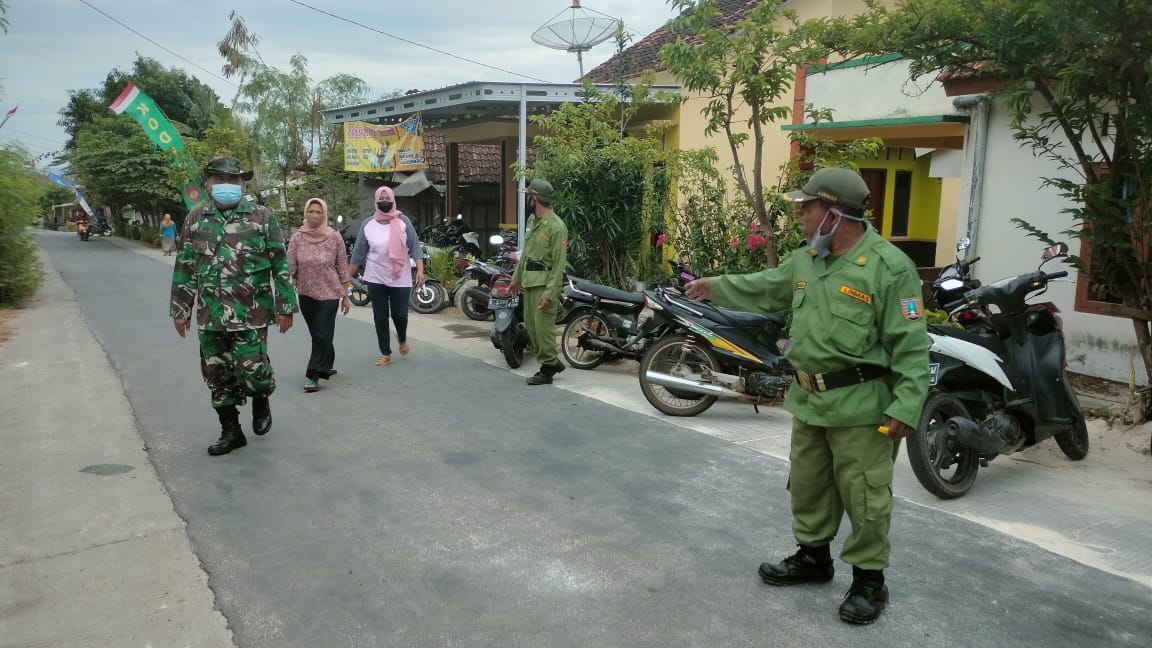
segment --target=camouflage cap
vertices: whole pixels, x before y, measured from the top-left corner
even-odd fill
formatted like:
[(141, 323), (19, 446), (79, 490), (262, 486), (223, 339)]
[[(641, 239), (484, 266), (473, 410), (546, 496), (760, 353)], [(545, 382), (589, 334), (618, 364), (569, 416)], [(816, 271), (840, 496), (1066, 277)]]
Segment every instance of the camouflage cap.
[(543, 200), (549, 203), (552, 201), (553, 189), (552, 185), (547, 181), (541, 178), (537, 178), (532, 180), (529, 184), (522, 192), (526, 194), (539, 196)]
[(839, 167), (827, 167), (817, 171), (802, 188), (786, 192), (785, 197), (792, 202), (797, 203), (819, 200), (851, 209), (862, 210), (866, 209), (866, 201), (870, 193), (868, 186), (858, 173), (850, 169)]
[(245, 180), (249, 180), (254, 176), (252, 171), (243, 171), (239, 161), (236, 157), (228, 156), (222, 156), (214, 159), (207, 164), (204, 169), (204, 174), (205, 178), (220, 175), (239, 175)]

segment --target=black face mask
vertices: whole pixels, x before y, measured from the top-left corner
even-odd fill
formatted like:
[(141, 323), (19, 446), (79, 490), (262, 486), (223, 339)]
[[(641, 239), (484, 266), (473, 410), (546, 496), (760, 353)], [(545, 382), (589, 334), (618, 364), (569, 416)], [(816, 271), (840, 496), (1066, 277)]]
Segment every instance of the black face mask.
[(386, 213), (392, 210), (394, 206), (394, 202), (381, 201), (376, 203), (377, 208), (382, 212)]
[(534, 200), (530, 197), (525, 198), (525, 215), (535, 215), (536, 204)]

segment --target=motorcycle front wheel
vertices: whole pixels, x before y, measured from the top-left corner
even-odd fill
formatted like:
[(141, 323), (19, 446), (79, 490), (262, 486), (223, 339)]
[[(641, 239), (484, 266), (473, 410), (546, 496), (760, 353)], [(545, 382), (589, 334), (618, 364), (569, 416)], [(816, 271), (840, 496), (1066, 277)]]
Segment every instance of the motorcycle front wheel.
[(1089, 450), (1089, 436), (1086, 423), (1083, 417), (1078, 417), (1072, 428), (1065, 432), (1054, 435), (1057, 443), (1060, 448), (1069, 459), (1078, 460), (1085, 458)]
[(666, 374), (693, 381), (700, 380), (704, 371), (715, 372), (718, 368), (718, 363), (711, 349), (684, 335), (676, 335), (662, 338), (654, 343), (642, 357), (639, 372), (639, 380), (643, 394), (650, 404), (663, 413), (673, 416), (694, 416), (707, 410), (716, 402), (717, 397), (666, 387), (649, 382), (646, 376), (649, 371)]
[(413, 287), (410, 302), (411, 308), (418, 313), (425, 314), (435, 313), (443, 309), (447, 303), (447, 293), (439, 282), (428, 281), (420, 288)]
[(945, 435), (946, 424), (949, 419), (956, 416), (970, 418), (970, 414), (964, 404), (953, 395), (942, 392), (932, 392), (925, 403), (916, 432), (907, 438), (909, 461), (918, 480), (929, 492), (942, 499), (957, 498), (967, 493), (974, 483), (979, 467), (979, 457), (976, 450), (962, 445)]
[(580, 346), (580, 340), (582, 336), (586, 339), (590, 337), (599, 337), (603, 338), (609, 336), (609, 326), (605, 319), (597, 312), (590, 311), (575, 318), (566, 325), (561, 336), (561, 351), (568, 364), (576, 369), (590, 370), (599, 366), (608, 359), (609, 353), (605, 351), (586, 348)]
[(478, 287), (470, 287), (462, 291), (460, 302), (460, 309), (463, 314), (470, 319), (478, 321), (484, 321), (492, 318), (492, 312), (487, 308), (487, 304), (489, 297), (489, 293), (486, 289)]
[(513, 369), (517, 369), (522, 365), (525, 347), (517, 338), (515, 326), (510, 326), (500, 334), (500, 348), (509, 367)]

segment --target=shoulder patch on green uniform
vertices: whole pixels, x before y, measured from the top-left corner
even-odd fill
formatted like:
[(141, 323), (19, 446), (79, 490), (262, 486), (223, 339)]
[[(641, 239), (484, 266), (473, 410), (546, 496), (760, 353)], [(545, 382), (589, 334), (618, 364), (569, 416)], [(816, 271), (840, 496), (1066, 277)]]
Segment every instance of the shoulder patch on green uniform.
[(901, 312), (904, 318), (908, 320), (919, 320), (922, 314), (922, 306), (919, 298), (907, 298), (901, 300), (900, 303)]

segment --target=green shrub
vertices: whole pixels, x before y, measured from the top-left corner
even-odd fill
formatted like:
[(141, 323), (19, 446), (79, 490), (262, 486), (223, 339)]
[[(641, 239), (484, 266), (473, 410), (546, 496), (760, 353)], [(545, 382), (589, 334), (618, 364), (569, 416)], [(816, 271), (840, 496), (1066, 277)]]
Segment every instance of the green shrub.
[(0, 263), (3, 267), (0, 277), (0, 306), (20, 307), (34, 295), (42, 280), (42, 274), (36, 251), (34, 239), (26, 230), (38, 208), (37, 203), (43, 188), (35, 178), (35, 166), (26, 151), (13, 147), (0, 148), (0, 209)]
[(454, 246), (440, 249), (433, 253), (430, 258), (426, 260), (426, 275), (439, 281), (443, 286), (450, 287), (455, 283), (457, 276), (457, 262), (453, 254), (456, 248)]

